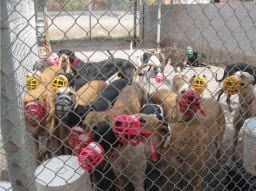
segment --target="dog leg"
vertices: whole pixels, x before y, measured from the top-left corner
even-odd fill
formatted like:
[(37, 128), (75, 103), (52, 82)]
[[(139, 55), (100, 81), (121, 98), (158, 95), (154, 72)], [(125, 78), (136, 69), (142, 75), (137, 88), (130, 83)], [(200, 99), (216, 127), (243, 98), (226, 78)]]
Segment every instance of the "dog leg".
[(219, 102), (222, 94), (225, 92), (223, 91), (225, 90), (221, 89), (216, 93), (218, 94), (217, 101)]
[(39, 151), (39, 136), (37, 135), (32, 135), (33, 139), (32, 141), (34, 154), (34, 157), (36, 161), (37, 166), (42, 162), (42, 158)]
[(229, 112), (232, 113), (233, 112), (233, 108), (231, 106), (231, 95), (227, 95), (226, 102), (227, 103)]
[(217, 159), (216, 167), (217, 173), (220, 172), (221, 168), (221, 156), (222, 152), (221, 145), (218, 143), (220, 143), (217, 139), (216, 141), (215, 139), (214, 144), (217, 150), (216, 151), (216, 161)]
[(239, 135), (240, 130), (243, 125), (243, 120), (245, 116), (242, 116), (244, 115), (240, 112), (236, 112), (238, 113), (235, 113), (233, 121), (234, 129), (233, 144), (232, 159), (234, 162), (236, 159), (236, 155), (237, 151), (236, 153), (238, 143)]
[(194, 184), (194, 190), (197, 191), (201, 191), (202, 189), (201, 182), (202, 182), (201, 178), (202, 179), (200, 175), (199, 174), (195, 174), (192, 180), (193, 186)]

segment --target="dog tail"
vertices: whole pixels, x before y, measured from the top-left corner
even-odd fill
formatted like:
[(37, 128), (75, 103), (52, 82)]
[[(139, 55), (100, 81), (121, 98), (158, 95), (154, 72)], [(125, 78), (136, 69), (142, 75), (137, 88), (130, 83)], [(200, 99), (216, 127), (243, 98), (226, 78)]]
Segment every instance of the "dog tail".
[(130, 44), (130, 50), (131, 52), (134, 51), (133, 45), (133, 41), (131, 41)]
[(216, 82), (222, 82), (224, 79), (226, 75), (225, 76), (225, 72), (222, 78), (221, 79), (217, 79), (217, 74), (216, 72), (215, 77)]

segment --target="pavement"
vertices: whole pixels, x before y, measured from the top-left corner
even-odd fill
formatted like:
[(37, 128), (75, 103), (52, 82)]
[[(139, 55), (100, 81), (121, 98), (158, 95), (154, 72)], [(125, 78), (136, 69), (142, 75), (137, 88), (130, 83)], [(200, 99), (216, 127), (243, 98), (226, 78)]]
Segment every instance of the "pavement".
[[(58, 43), (53, 46), (53, 53), (61, 49), (69, 49), (75, 51), (76, 55), (81, 59), (85, 61), (99, 61), (107, 58), (108, 54), (105, 50), (110, 50), (114, 57), (129, 59), (135, 63), (135, 57), (145, 51), (149, 50), (153, 50), (153, 48), (149, 48), (150, 46), (135, 48), (134, 50), (130, 50), (130, 42), (124, 40), (120, 41), (102, 40), (95, 40), (91, 41), (85, 41), (81, 42), (77, 41), (67, 42), (69, 41)], [(219, 84), (215, 80), (214, 76), (216, 73), (221, 77), (223, 73), (223, 68), (215, 66), (210, 66), (210, 68), (202, 67), (187, 67), (183, 73), (189, 77), (191, 77), (195, 74), (201, 75), (205, 74), (209, 82), (208, 83), (208, 87), (205, 92), (203, 96), (207, 98), (212, 96), (216, 93), (219, 88)], [(222, 97), (221, 102), (225, 111), (227, 122), (227, 126), (225, 134), (224, 139), (223, 147), (227, 149), (224, 156), (226, 161), (230, 160), (229, 158), (231, 151), (230, 149), (232, 137), (234, 132), (233, 130), (232, 121), (233, 113), (229, 113), (226, 106), (225, 101), (225, 96)], [(0, 136), (0, 167), (1, 173), (0, 180), (8, 180), (8, 173), (6, 167), (6, 163), (3, 150), (1, 138)], [(152, 79), (150, 83), (146, 82), (141, 84), (149, 93), (157, 89), (162, 88), (166, 88), (171, 89), (171, 85), (167, 83), (162, 84), (158, 84)], [(165, 76), (170, 82), (172, 79), (172, 77), (175, 73), (172, 66), (168, 65), (165, 70)], [(236, 96), (232, 96), (232, 107), (236, 107), (238, 100)], [(242, 130), (241, 135), (239, 146), (240, 151), (242, 158)]]

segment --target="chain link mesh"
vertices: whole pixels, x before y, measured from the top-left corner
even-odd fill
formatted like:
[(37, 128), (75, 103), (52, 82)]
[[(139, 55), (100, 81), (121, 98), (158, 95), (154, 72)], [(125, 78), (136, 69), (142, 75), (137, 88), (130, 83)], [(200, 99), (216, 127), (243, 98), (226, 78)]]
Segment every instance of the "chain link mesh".
[[(256, 10), (254, 2), (228, 1), (222, 2), (202, 0), (195, 1), (105, 0), (19, 0), (5, 1), (1, 2), (1, 54), (1, 122), (0, 145), (0, 190), (126, 190), (256, 190), (256, 150), (254, 96), (256, 32), (255, 24)], [(245, 71), (253, 75), (241, 74), (235, 71)], [(235, 95), (228, 94), (228, 90), (234, 92)], [(234, 74), (231, 79), (227, 77)]]

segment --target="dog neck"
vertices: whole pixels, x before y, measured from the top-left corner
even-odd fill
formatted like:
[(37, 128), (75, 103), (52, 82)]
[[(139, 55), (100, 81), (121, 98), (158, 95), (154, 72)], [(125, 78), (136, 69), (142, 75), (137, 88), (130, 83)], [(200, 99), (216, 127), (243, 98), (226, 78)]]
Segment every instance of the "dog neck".
[(253, 90), (253, 86), (249, 86), (247, 87), (242, 91), (239, 93), (239, 102), (240, 102), (242, 107), (244, 108), (248, 108), (252, 103), (254, 101), (255, 97)]

